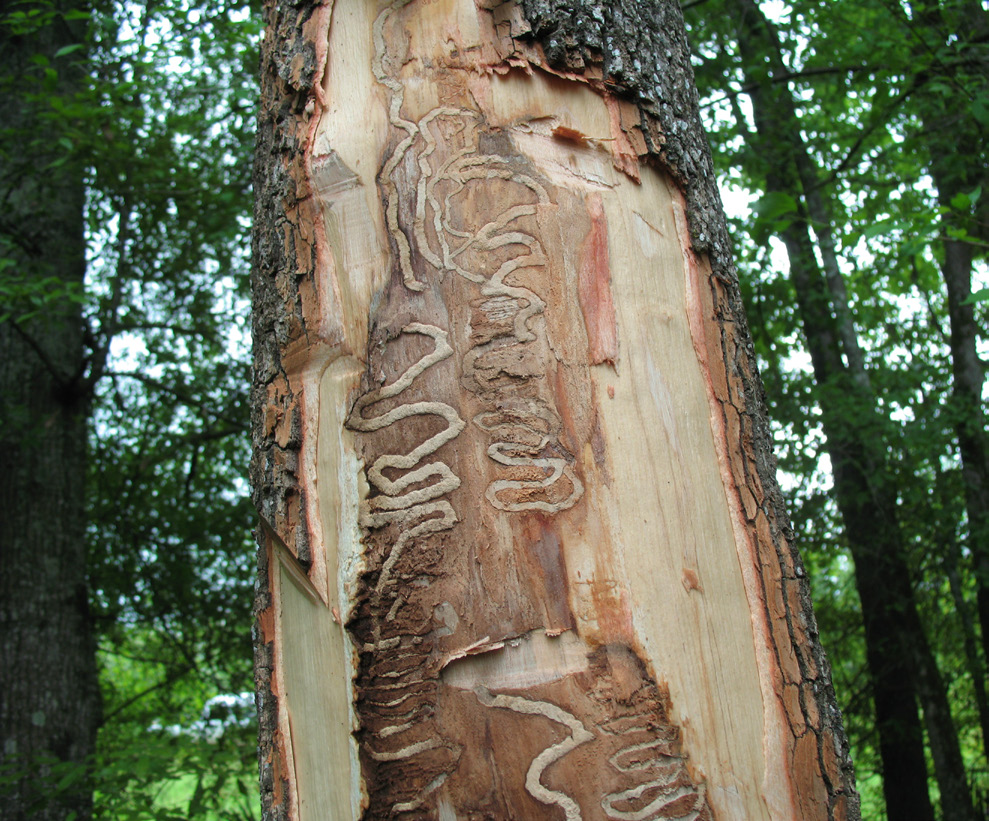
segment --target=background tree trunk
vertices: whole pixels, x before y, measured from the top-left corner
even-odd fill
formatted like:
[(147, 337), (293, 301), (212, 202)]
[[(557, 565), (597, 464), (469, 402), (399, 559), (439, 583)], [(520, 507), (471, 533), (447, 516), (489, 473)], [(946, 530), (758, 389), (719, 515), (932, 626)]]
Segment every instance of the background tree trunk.
[(260, 515), (256, 661), (265, 819), (439, 817), (663, 819), (853, 818), (859, 816), (850, 763), (800, 564), (781, 507), (761, 393), (696, 100), (678, 4), (422, 2), (294, 4), (268, 3), (256, 172), (254, 458), (251, 478)]
[[(53, 59), (58, 49), (81, 42), (85, 35), (57, 16), (51, 23), (18, 37), (6, 26), (0, 28), (0, 76), (18, 79), (18, 88), (0, 93), (0, 120), (4, 129), (0, 165), (0, 255), (10, 262), (3, 274), (11, 288), (22, 292), (9, 297), (10, 314), (0, 325), (0, 543), (0, 724), (3, 736), (0, 765), (15, 776), (0, 805), (0, 820), (90, 818), (92, 802), (91, 782), (85, 772), (101, 714), (86, 582), (85, 495), (89, 386), (84, 379), (84, 331), (79, 302), (70, 295), (80, 293), (85, 267), (83, 169), (65, 158), (67, 148), (59, 143), (59, 122), (47, 105), (52, 97), (68, 97), (78, 89), (80, 73), (65, 65), (49, 87), (33, 85), (39, 73), (34, 55)], [(23, 302), (34, 300), (32, 315), (25, 315)]]
[[(954, 818), (975, 818), (957, 737), (942, 679), (919, 617), (898, 520), (896, 490), (885, 455), (887, 448), (882, 419), (862, 364), (862, 357), (842, 287), (828, 284), (840, 279), (827, 208), (822, 203), (788, 87), (776, 32), (756, 3), (744, 0), (739, 18), (738, 41), (756, 124), (755, 147), (765, 159), (766, 191), (791, 196), (797, 208), (793, 219), (781, 234), (787, 249), (790, 271), (817, 386), (818, 401), (834, 474), (835, 495), (852, 555), (865, 628), (867, 654), (884, 775), (883, 786), (889, 818), (907, 821), (934, 816), (927, 790), (923, 731), (918, 713), (918, 700), (923, 712), (945, 815)], [(813, 227), (829, 277), (816, 260)]]
[[(977, 600), (984, 656), (989, 661), (989, 444), (983, 398), (986, 367), (976, 350), (979, 328), (971, 298), (974, 261), (989, 245), (989, 176), (986, 159), (984, 126), (964, 107), (951, 106), (950, 97), (921, 85), (925, 110), (926, 146), (930, 155), (930, 170), (943, 211), (940, 221), (943, 234), (943, 248), (940, 265), (947, 292), (953, 389), (958, 443), (965, 485), (970, 549), (973, 555), (977, 578)], [(969, 81), (972, 87), (982, 91), (989, 76), (989, 62), (984, 45), (989, 36), (989, 11), (975, 3), (963, 3), (948, 20), (937, 2), (923, 5), (917, 15), (919, 26), (917, 52), (921, 58), (951, 42), (961, 32), (958, 49), (981, 83)], [(963, 99), (972, 93), (954, 75), (955, 68), (934, 62), (929, 75), (944, 78)], [(970, 205), (968, 196), (982, 192)]]

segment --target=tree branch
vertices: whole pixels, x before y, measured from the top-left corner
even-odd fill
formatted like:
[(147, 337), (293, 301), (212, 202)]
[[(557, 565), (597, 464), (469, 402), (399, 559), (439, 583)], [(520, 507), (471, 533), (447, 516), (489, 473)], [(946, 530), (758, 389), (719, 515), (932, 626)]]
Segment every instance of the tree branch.
[(114, 274), (110, 283), (110, 296), (103, 313), (99, 328), (100, 343), (94, 345), (90, 360), (90, 372), (86, 381), (91, 390), (105, 373), (112, 341), (119, 329), (117, 314), (123, 299), (123, 280), (130, 275), (130, 266), (127, 260), (127, 243), (129, 239), (131, 208), (129, 200), (125, 198), (119, 213), (118, 235), (116, 243), (117, 259)]
[[(846, 73), (850, 72), (857, 73), (865, 71), (875, 71), (877, 67), (866, 65), (857, 66), (832, 66), (806, 69), (799, 71), (774, 74), (769, 78), (769, 82), (775, 84), (808, 77)], [(743, 93), (748, 94), (761, 88), (761, 83), (749, 83), (736, 90), (730, 91), (719, 97), (705, 102), (699, 108), (704, 109)]]
[(46, 352), (36, 340), (22, 328), (18, 322), (11, 320), (9, 323), (14, 330), (27, 345), (32, 349), (55, 380), (59, 387), (64, 389), (71, 384), (71, 377), (60, 372)]
[(103, 716), (103, 723), (105, 724), (131, 706), (152, 693), (163, 688), (170, 686), (196, 668), (191, 665), (187, 665), (169, 673), (162, 681), (148, 687), (129, 698), (108, 713)]
[(148, 385), (158, 390), (171, 394), (190, 407), (194, 407), (209, 414), (235, 428), (243, 429), (243, 422), (218, 413), (215, 408), (205, 402), (194, 397), (177, 388), (163, 383), (139, 371), (109, 371), (108, 375), (112, 378), (130, 378)]

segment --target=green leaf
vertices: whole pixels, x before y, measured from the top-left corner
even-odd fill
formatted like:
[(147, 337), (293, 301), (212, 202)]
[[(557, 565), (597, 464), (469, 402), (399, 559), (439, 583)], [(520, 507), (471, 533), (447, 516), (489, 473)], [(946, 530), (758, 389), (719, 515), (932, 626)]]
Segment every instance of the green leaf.
[(55, 52), (54, 56), (56, 59), (78, 51), (84, 47), (84, 43), (77, 43), (62, 47)]
[(953, 197), (950, 201), (951, 208), (961, 211), (966, 211), (977, 202), (981, 194), (981, 186), (970, 192), (960, 192)]
[(982, 303), (989, 302), (989, 288), (983, 288), (974, 292), (961, 303), (964, 305), (980, 304)]
[(952, 207), (958, 210), (967, 210), (971, 202), (969, 195), (966, 193), (958, 193), (949, 201)]
[(973, 116), (981, 125), (989, 127), (989, 99), (983, 96), (975, 99), (972, 104), (970, 109)]
[(868, 239), (874, 238), (878, 236), (885, 236), (895, 232), (904, 232), (909, 230), (912, 226), (908, 222), (891, 218), (883, 220), (866, 227), (862, 232), (862, 236)]
[(964, 228), (949, 226), (946, 229), (946, 234), (953, 239), (964, 241), (972, 238)]
[(753, 212), (760, 218), (766, 220), (774, 220), (783, 215), (797, 211), (797, 201), (790, 195), (783, 192), (768, 192), (757, 202), (752, 207)]

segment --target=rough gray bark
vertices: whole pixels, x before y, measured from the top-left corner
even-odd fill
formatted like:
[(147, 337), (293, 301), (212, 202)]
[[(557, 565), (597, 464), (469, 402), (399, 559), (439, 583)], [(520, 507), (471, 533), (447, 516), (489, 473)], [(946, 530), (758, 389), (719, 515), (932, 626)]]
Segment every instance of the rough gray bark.
[[(22, 320), (23, 305), (12, 305), (12, 317), (0, 324), (0, 533), (0, 729), (3, 739), (0, 766), (19, 773), (0, 805), (3, 821), (87, 819), (92, 812), (91, 782), (84, 774), (69, 788), (58, 791), (53, 787), (71, 768), (88, 766), (101, 714), (86, 582), (85, 502), (87, 417), (90, 392), (83, 379), (84, 333), (79, 304), (63, 297), (46, 302), (34, 317)], [(44, 125), (39, 104), (28, 103), (21, 94), (32, 75), (31, 55), (53, 55), (60, 47), (79, 42), (82, 35), (58, 19), (31, 37), (14, 37), (5, 32), (0, 44), (0, 71), (6, 84), (0, 96), (0, 120), (4, 128), (0, 169), (0, 200), (5, 206), (0, 222), (0, 253), (16, 262), (7, 271), (43, 293), (40, 281), (49, 278), (67, 288), (81, 288), (85, 264), (83, 230), (84, 191), (81, 170), (75, 163), (49, 167), (64, 150), (50, 124)], [(64, 70), (54, 93), (71, 94), (80, 78), (73, 70)]]
[[(314, 280), (315, 254), (312, 237), (307, 237), (289, 217), (311, 193), (303, 180), (304, 111), (316, 81), (317, 62), (314, 44), (304, 29), (320, 5), (307, 2), (295, 6), (285, 3), (265, 3), (266, 38), (261, 53), (261, 91), (256, 146), (252, 286), (253, 296), (254, 384), (251, 403), (253, 443), (251, 480), (255, 503), (264, 522), (280, 522), (301, 506), (296, 481), (299, 453), (299, 420), (293, 408), (288, 437), (278, 443), (263, 419), (269, 387), (285, 379), (281, 351), (290, 340), (305, 332), (298, 284)], [(259, 720), (259, 758), (262, 813), (265, 821), (283, 821), (288, 815), (286, 775), (275, 747), (278, 716), (277, 696), (272, 692), (273, 646), (258, 623), (255, 627), (255, 667), (256, 697)], [(259, 530), (255, 612), (260, 615), (271, 609), (269, 556), (265, 548), (266, 534)], [(298, 546), (299, 557), (309, 556), (307, 543)], [(300, 540), (306, 532), (299, 528)]]

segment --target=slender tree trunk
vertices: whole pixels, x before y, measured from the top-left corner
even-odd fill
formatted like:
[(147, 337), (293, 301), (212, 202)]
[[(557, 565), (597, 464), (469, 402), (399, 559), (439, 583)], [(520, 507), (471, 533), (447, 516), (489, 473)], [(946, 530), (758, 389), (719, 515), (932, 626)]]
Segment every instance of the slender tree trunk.
[[(978, 326), (973, 305), (969, 301), (972, 291), (973, 245), (967, 241), (945, 239), (941, 268), (947, 291), (953, 388), (958, 442), (966, 491), (966, 506), (969, 522), (969, 543), (974, 558), (978, 582), (977, 599), (984, 655), (989, 660), (989, 446), (982, 394), (985, 381), (985, 366), (977, 352)], [(932, 174), (941, 202), (947, 213), (943, 220), (945, 235), (950, 229), (962, 228), (973, 234), (989, 238), (989, 231), (972, 231), (970, 220), (959, 220), (952, 216), (951, 200), (958, 194), (970, 194), (989, 180), (983, 168), (964, 179), (952, 179), (951, 173), (945, 166), (947, 157), (934, 157)], [(985, 155), (978, 145), (970, 140), (957, 148), (957, 156), (967, 156), (975, 166), (984, 166)], [(982, 207), (975, 221), (989, 219), (989, 209)]]
[[(989, 93), (989, 59), (985, 55), (985, 43), (989, 35), (989, 13), (978, 3), (951, 4), (954, 13), (947, 18), (940, 2), (923, 4), (916, 15), (919, 57), (924, 57), (958, 37), (958, 61), (973, 79), (968, 86), (960, 86), (951, 69), (935, 61), (922, 78), (928, 80), (941, 76), (956, 87), (948, 97), (939, 89), (930, 93), (920, 82), (918, 96), (923, 95), (926, 146), (930, 153), (930, 168), (943, 212), (940, 221), (944, 243), (940, 267), (947, 290), (954, 407), (959, 448), (966, 491), (966, 506), (969, 522), (969, 541), (977, 576), (977, 601), (984, 657), (989, 661), (989, 445), (983, 399), (986, 368), (976, 349), (980, 329), (971, 303), (973, 263), (979, 243), (989, 243), (989, 176), (985, 146), (985, 129), (965, 103), (974, 95)], [(980, 189), (982, 195), (974, 207), (958, 208), (953, 202), (958, 195), (969, 195)], [(951, 237), (956, 230), (969, 236), (959, 239)]]
[[(78, 302), (61, 296), (44, 298), (30, 318), (25, 318), (23, 300), (11, 300), (9, 317), (0, 324), (0, 538), (0, 724), (3, 736), (0, 766), (16, 774), (0, 805), (0, 820), (90, 818), (92, 805), (91, 782), (85, 772), (101, 713), (86, 581), (85, 498), (88, 391), (81, 384), (84, 351), (83, 326)], [(83, 35), (58, 18), (30, 36), (12, 36), (6, 27), (0, 37), (0, 70), (6, 81), (0, 96), (0, 120), (4, 129), (0, 167), (0, 252), (13, 263), (2, 275), (39, 298), (52, 291), (81, 289), (85, 263), (83, 229), (84, 192), (81, 171), (75, 163), (55, 164), (65, 152), (45, 105), (47, 98), (26, 86), (33, 76), (32, 55), (52, 57), (62, 47), (80, 42)], [(62, 75), (49, 94), (72, 95), (81, 77), (61, 65)], [(55, 787), (64, 778), (70, 787)], [(6, 87), (13, 76), (19, 85)]]
[[(886, 462), (882, 423), (862, 365), (862, 359), (843, 289), (832, 281), (839, 277), (827, 210), (818, 191), (787, 84), (773, 82), (774, 75), (783, 73), (775, 30), (754, 2), (743, 0), (739, 31), (739, 45), (752, 101), (760, 152), (766, 159), (767, 191), (790, 194), (798, 203), (796, 217), (782, 233), (818, 390), (818, 400), (834, 475), (835, 495), (856, 569), (856, 583), (862, 608), (884, 779), (884, 795), (890, 820), (934, 817), (927, 790), (922, 728), (915, 698), (920, 699), (946, 818), (975, 818), (961, 754), (944, 686), (918, 614), (898, 521), (896, 493)], [(830, 276), (818, 266), (810, 230), (812, 211), (818, 239), (823, 238), (822, 257)]]
[(953, 604), (962, 628), (963, 644), (967, 671), (972, 681), (975, 698), (983, 740), (983, 756), (986, 757), (986, 739), (989, 739), (989, 702), (986, 691), (986, 669), (980, 654), (976, 636), (977, 631), (970, 604), (965, 595), (960, 568), (962, 561), (962, 552), (953, 532), (941, 535), (938, 549), (944, 558), (945, 574), (948, 579)]
[[(977, 575), (977, 601), (984, 656), (989, 660), (989, 437), (986, 432), (982, 396), (985, 374), (985, 367), (976, 351), (978, 327), (974, 314), (974, 306), (967, 302), (971, 294), (972, 258), (971, 247), (966, 243), (949, 240), (945, 243), (945, 257), (941, 265), (948, 296), (953, 384), (958, 442), (966, 493), (966, 506), (969, 523), (969, 539)], [(935, 183), (949, 202), (957, 186), (948, 185), (935, 171)]]
[(256, 171), (254, 459), (251, 478), (260, 515), (256, 661), (263, 807), (266, 821), (287, 818), (843, 819), (859, 817), (850, 764), (799, 558), (792, 547), (774, 472), (769, 433), (710, 158), (702, 133), (678, 3), (515, 2), (338, 0), (332, 4), (268, 2)]

